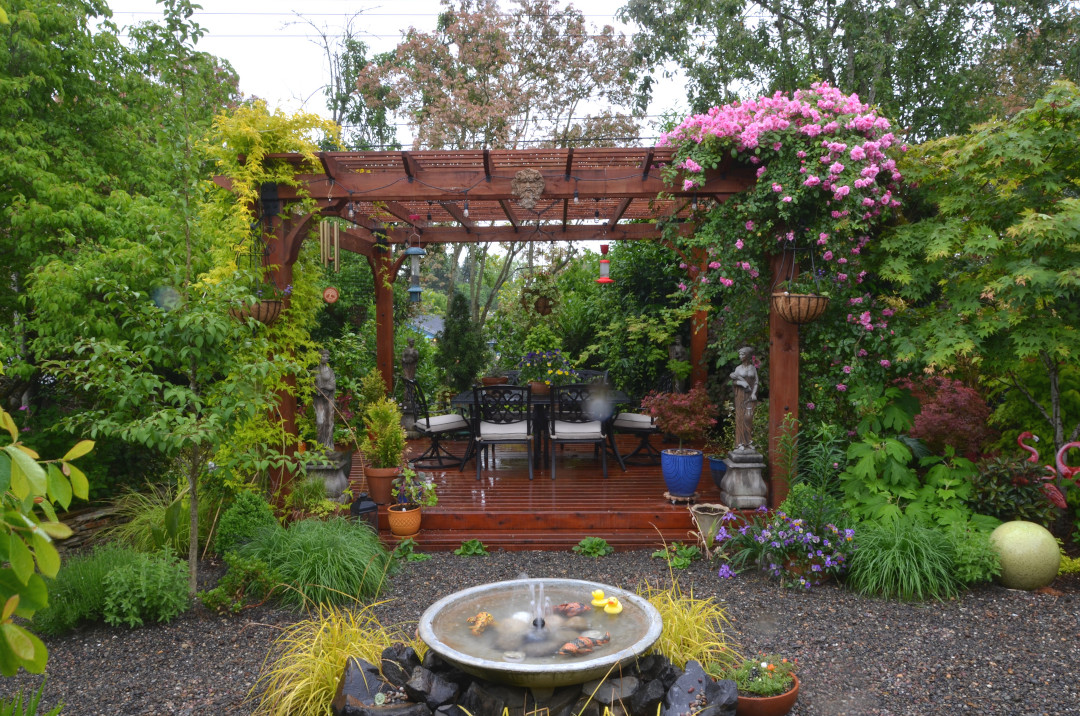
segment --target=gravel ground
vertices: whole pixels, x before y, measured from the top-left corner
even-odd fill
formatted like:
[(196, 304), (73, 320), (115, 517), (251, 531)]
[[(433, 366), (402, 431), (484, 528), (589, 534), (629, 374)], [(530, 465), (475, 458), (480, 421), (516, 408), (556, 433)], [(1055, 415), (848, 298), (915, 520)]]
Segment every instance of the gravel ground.
[[(1053, 592), (1037, 594), (984, 586), (952, 602), (910, 604), (867, 599), (828, 584), (807, 592), (788, 591), (757, 573), (721, 581), (707, 564), (697, 563), (677, 576), (698, 597), (714, 597), (726, 606), (733, 623), (733, 638), (745, 653), (776, 652), (799, 659), (802, 687), (794, 715), (1080, 714), (1080, 580), (1076, 575), (1056, 581)], [(245, 699), (277, 634), (298, 616), (263, 606), (226, 619), (198, 607), (169, 624), (132, 630), (94, 626), (46, 642), (50, 652), (45, 703), (65, 702), (65, 714), (248, 714), (251, 710)], [(567, 552), (498, 552), (482, 558), (437, 554), (430, 561), (411, 563), (393, 579), (386, 596), (393, 600), (377, 609), (383, 624), (414, 622), (431, 600), (472, 585), (521, 576), (582, 578), (631, 588), (645, 581), (665, 583), (668, 579), (666, 564), (644, 552), (628, 552), (593, 560)], [(24, 674), (0, 681), (0, 695), (39, 684), (40, 678)], [(220, 565), (207, 564), (203, 572), (208, 583), (220, 575)]]

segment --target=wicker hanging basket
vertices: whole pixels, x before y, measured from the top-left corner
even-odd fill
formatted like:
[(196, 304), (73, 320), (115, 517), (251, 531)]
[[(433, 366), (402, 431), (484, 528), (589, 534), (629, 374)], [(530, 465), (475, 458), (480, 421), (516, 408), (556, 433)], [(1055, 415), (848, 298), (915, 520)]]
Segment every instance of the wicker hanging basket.
[(249, 316), (266, 325), (271, 325), (276, 322), (280, 315), (283, 307), (283, 301), (279, 300), (261, 300), (252, 304), (236, 308), (229, 309), (230, 315), (239, 320), (245, 321)]
[(793, 324), (807, 324), (819, 318), (824, 312), (829, 302), (829, 297), (815, 294), (797, 294), (786, 292), (777, 292), (772, 294), (771, 299), (772, 308), (786, 321)]

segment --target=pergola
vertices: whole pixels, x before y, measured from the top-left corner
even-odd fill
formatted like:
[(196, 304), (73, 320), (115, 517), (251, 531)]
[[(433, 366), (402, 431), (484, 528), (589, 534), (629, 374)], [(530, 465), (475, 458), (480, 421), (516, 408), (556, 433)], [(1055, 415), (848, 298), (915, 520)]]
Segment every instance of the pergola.
[[(302, 243), (320, 217), (336, 216), (350, 223), (340, 234), (340, 247), (367, 257), (375, 278), (377, 365), (389, 386), (394, 373), (392, 284), (406, 255), (400, 249), (406, 244), (423, 246), (442, 243), (656, 240), (662, 240), (660, 224), (673, 224), (680, 235), (692, 235), (691, 207), (695, 202), (724, 201), (756, 181), (752, 169), (732, 162), (707, 173), (705, 184), (688, 192), (664, 183), (659, 170), (673, 159), (670, 147), (495, 150), (359, 152), (319, 152), (322, 173), (303, 173), (304, 159), (300, 154), (271, 154), (265, 158), (295, 164), (298, 188), (282, 184), (263, 186), (263, 201), (277, 199), (286, 207), (264, 224), (269, 263), (275, 267), (271, 278), (280, 289), (291, 283), (293, 267)], [(774, 445), (784, 413), (798, 414), (798, 329), (773, 313), (770, 318), (770, 446)], [(703, 382), (708, 372), (703, 360), (707, 336), (707, 315), (703, 309), (692, 320), (690, 354), (693, 383)], [(279, 408), (287, 429), (295, 433), (295, 397), (283, 392)], [(319, 213), (298, 215), (287, 207), (303, 195), (314, 197)], [(687, 265), (704, 272), (707, 262), (704, 250), (686, 254), (671, 246)], [(215, 178), (221, 186), (230, 186), (227, 177)]]

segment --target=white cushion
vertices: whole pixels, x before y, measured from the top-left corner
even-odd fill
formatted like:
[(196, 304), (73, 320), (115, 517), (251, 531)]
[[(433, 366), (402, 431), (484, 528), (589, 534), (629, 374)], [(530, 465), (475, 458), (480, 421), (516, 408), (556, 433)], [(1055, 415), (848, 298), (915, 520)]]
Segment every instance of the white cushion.
[(495, 423), (484, 421), (480, 421), (480, 440), (497, 442), (500, 441), (525, 441), (531, 439), (532, 436), (528, 433), (526, 422), (522, 421), (510, 423)]
[(602, 431), (601, 421), (577, 422), (569, 422), (556, 420), (552, 427), (551, 436), (552, 440), (603, 440), (605, 436)]
[(613, 428), (620, 430), (635, 430), (639, 431), (654, 430), (658, 430), (651, 416), (647, 414), (629, 413), (619, 413), (613, 421)]
[(455, 414), (447, 414), (445, 415), (431, 416), (430, 418), (418, 420), (415, 424), (418, 429), (423, 432), (448, 432), (466, 429), (469, 425), (467, 421), (461, 415)]

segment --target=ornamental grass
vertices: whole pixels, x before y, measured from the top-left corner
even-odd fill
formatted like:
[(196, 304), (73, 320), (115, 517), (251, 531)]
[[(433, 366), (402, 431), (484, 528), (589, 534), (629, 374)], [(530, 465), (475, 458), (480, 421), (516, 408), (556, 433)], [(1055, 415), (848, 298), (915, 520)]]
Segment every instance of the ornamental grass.
[(711, 672), (725, 671), (737, 664), (742, 658), (724, 630), (732, 625), (726, 612), (713, 598), (701, 599), (695, 597), (692, 590), (688, 593), (684, 593), (678, 581), (673, 579), (670, 587), (663, 588), (646, 585), (638, 588), (637, 593), (651, 603), (659, 612), (663, 621), (662, 632), (653, 649), (669, 659), (677, 667), (684, 669), (688, 661), (696, 660)]

